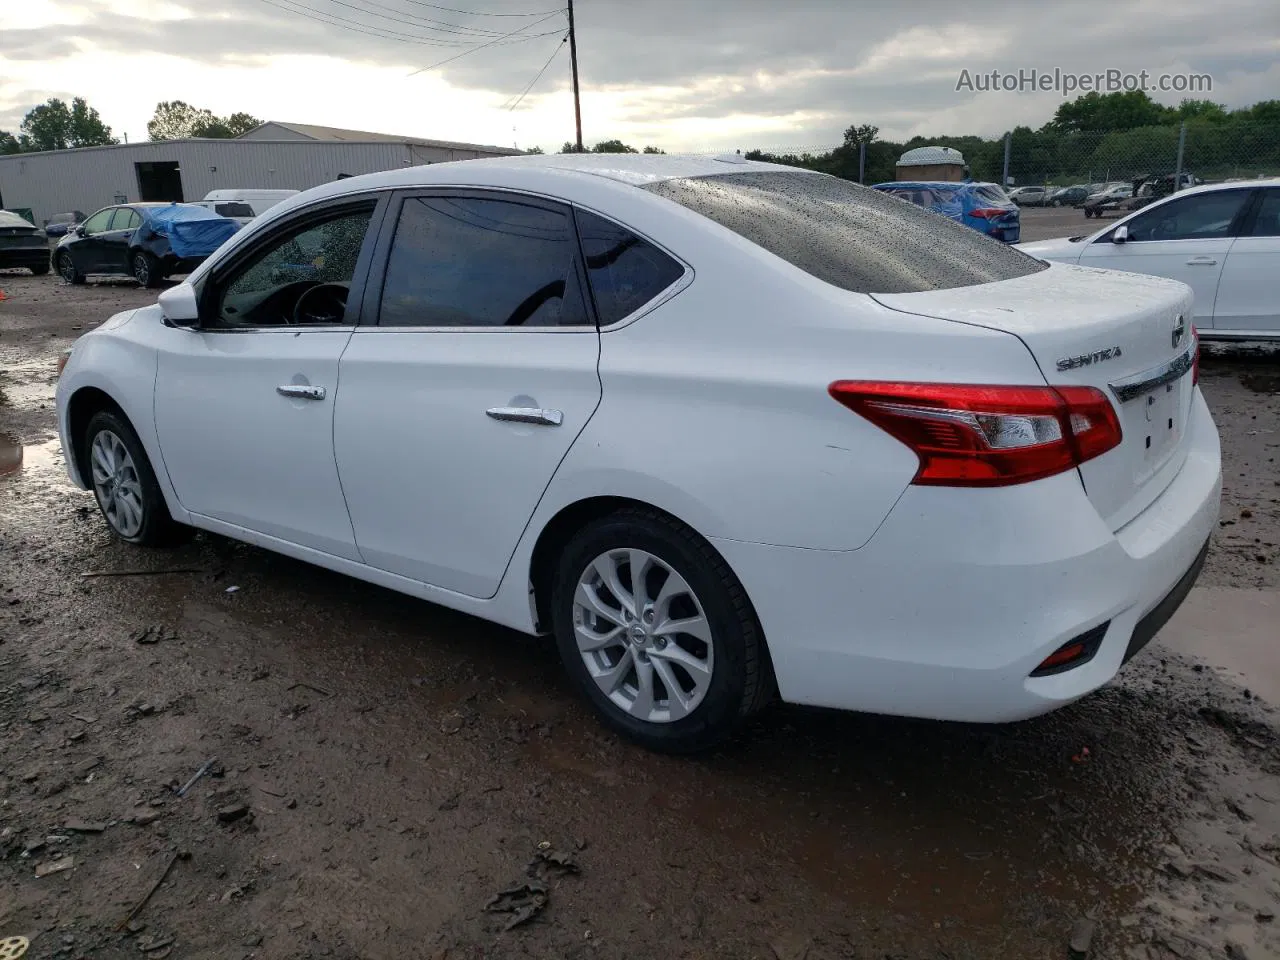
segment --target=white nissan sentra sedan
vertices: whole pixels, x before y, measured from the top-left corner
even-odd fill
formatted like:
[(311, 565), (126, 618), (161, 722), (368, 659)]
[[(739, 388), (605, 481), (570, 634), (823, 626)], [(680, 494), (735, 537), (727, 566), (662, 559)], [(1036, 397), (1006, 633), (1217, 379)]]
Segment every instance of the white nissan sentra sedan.
[(1166, 622), (1197, 577), (1220, 505), (1220, 441), (1199, 387), (1190, 288), (1165, 279), (1042, 262), (920, 208), (828, 175), (733, 159), (559, 155), (448, 163), (339, 180), (284, 201), (236, 235), (156, 305), (118, 314), (76, 342), (57, 385), (58, 421), (71, 479), (93, 492), (114, 535), (141, 546), (162, 543), (193, 527), (214, 531), (527, 632), (553, 634), (571, 679), (609, 726), (651, 747), (681, 752), (708, 747), (775, 696), (792, 703), (960, 721), (1010, 721), (1057, 709), (1106, 683)]

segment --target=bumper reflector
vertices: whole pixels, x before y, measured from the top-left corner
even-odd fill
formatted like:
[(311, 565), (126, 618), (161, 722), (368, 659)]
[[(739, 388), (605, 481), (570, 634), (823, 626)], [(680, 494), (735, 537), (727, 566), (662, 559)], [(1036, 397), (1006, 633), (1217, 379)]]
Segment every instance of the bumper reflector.
[(1043, 660), (1039, 666), (1031, 672), (1030, 677), (1041, 677), (1061, 673), (1081, 666), (1093, 659), (1099, 648), (1109, 626), (1110, 620), (1081, 634), (1065, 643)]

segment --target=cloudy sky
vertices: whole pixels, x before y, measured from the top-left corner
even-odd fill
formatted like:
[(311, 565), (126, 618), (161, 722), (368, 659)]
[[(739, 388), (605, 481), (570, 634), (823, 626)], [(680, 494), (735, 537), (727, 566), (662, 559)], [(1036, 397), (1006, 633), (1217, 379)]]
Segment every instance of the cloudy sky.
[[(1058, 92), (956, 92), (959, 74), (1037, 68), (1082, 73), (1119, 69), (1159, 74), (1208, 73), (1213, 79), (1212, 99), (1237, 107), (1280, 95), (1280, 1), (1260, 0), (1077, 0), (1053, 5), (1010, 0), (969, 3), (896, 0), (576, 0), (585, 141), (613, 138), (680, 151), (764, 147), (817, 148), (836, 143), (849, 123), (875, 123), (890, 138), (933, 133), (996, 135), (1019, 122), (1039, 127), (1064, 97)], [(50, 97), (85, 96), (119, 136), (142, 140), (157, 100), (180, 99), (224, 114), (243, 110), (261, 118), (437, 138), (554, 149), (574, 133), (565, 16), (553, 0), (70, 0), (0, 0), (0, 128), (15, 132), (26, 110)], [(551, 57), (547, 70), (514, 110), (509, 107)], [(1157, 99), (1175, 104), (1182, 95), (1153, 93)]]

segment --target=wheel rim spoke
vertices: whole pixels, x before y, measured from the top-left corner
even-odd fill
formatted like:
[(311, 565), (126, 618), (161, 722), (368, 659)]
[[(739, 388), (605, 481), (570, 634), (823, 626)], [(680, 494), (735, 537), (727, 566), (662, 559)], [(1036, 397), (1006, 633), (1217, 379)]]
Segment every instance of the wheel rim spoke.
[(654, 633), (659, 636), (668, 637), (683, 634), (691, 636), (706, 643), (711, 643), (711, 634), (709, 625), (703, 616), (675, 619), (668, 619), (657, 625), (654, 629)]
[(638, 720), (654, 723), (670, 723), (694, 713), (708, 693), (714, 673), (714, 646), (711, 627), (701, 604), (687, 580), (657, 556), (638, 548), (615, 548), (602, 554), (585, 567), (573, 594), (574, 638), (589, 675), (612, 704)]
[(102, 430), (94, 438), (91, 445), (91, 471), (94, 489), (103, 513), (111, 527), (122, 537), (132, 537), (137, 535), (145, 523), (145, 511), (142, 485), (132, 457), (121, 439), (110, 430)]

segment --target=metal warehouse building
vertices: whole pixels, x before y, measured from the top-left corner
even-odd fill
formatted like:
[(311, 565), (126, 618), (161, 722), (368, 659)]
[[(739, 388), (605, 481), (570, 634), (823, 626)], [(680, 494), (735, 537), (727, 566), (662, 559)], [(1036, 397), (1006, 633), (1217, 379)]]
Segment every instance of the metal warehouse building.
[(517, 149), (403, 137), (309, 125), (267, 122), (234, 140), (194, 139), (107, 146), (0, 156), (0, 208), (30, 210), (37, 226), (58, 212), (78, 210), (88, 214), (108, 204), (143, 201), (189, 201), (202, 199), (210, 190), (225, 188), (309, 188), (341, 177), (422, 164), (520, 154)]

